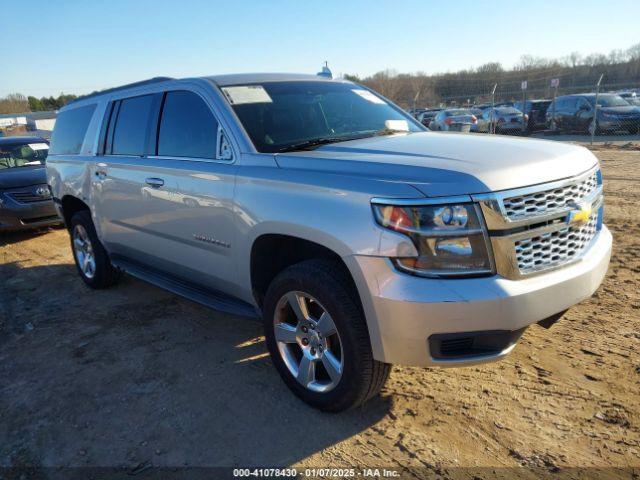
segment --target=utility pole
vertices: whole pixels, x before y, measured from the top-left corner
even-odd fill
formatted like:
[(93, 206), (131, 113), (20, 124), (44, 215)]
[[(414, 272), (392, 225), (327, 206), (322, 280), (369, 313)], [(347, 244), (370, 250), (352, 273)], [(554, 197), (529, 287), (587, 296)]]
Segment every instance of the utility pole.
[(521, 83), (522, 95), (522, 108), (523, 118), (522, 133), (526, 132), (527, 126), (527, 120), (525, 120), (526, 110), (527, 110), (526, 105), (526, 93), (528, 85), (527, 79)]
[(420, 96), (420, 89), (418, 89), (413, 99), (413, 116), (415, 117), (417, 102)]
[(552, 117), (551, 124), (550, 126), (552, 131), (556, 131), (556, 125), (555, 121), (556, 117), (556, 100), (559, 83), (559, 78), (556, 78), (551, 80), (551, 87), (554, 88), (553, 100), (552, 105)]
[(492, 95), (491, 113), (490, 116), (490, 133), (495, 134), (496, 128), (495, 123), (494, 125), (495, 110), (494, 112), (495, 106), (495, 93), (498, 85), (496, 82), (493, 87), (491, 95)]
[(591, 126), (590, 128), (591, 132), (591, 145), (593, 145), (595, 135), (597, 128), (598, 105), (599, 97), (599, 92), (601, 84), (604, 74), (601, 74), (596, 86), (595, 104), (594, 109), (594, 113)]

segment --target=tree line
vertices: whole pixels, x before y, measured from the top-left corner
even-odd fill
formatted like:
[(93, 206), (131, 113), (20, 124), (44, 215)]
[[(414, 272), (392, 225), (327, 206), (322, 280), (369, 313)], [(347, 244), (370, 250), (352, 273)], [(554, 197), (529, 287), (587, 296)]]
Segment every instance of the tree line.
[(625, 50), (615, 50), (607, 54), (594, 54), (583, 56), (576, 52), (559, 59), (549, 59), (524, 55), (517, 64), (510, 69), (506, 69), (498, 62), (487, 63), (476, 68), (462, 70), (450, 73), (438, 73), (430, 75), (420, 72), (409, 74), (399, 74), (392, 70), (385, 70), (363, 78), (353, 75), (343, 75), (348, 79), (365, 85), (406, 108), (416, 106), (436, 106), (442, 104), (455, 104), (478, 103), (491, 100), (491, 91), (497, 83), (495, 101), (510, 101), (522, 99), (522, 82), (527, 80), (527, 98), (548, 98), (554, 95), (550, 84), (551, 79), (559, 79), (560, 85), (558, 94), (578, 93), (592, 90), (603, 73), (603, 89), (615, 90), (640, 87), (640, 43)]
[(0, 99), (0, 114), (27, 113), (32, 112), (58, 110), (71, 101), (79, 97), (77, 95), (61, 93), (58, 97), (43, 97), (39, 98), (32, 96), (25, 96), (19, 93), (12, 93)]

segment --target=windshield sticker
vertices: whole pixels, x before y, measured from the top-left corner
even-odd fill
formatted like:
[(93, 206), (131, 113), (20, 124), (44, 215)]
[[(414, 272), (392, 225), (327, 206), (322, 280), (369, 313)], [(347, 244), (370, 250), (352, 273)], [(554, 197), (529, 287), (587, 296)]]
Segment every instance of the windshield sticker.
[(357, 89), (352, 89), (353, 92), (359, 95), (359, 96), (372, 103), (378, 104), (382, 104), (386, 105), (386, 102), (379, 98), (371, 92), (367, 90)]
[(409, 130), (409, 125), (407, 121), (405, 120), (386, 120), (385, 123), (385, 128), (388, 130), (403, 132), (403, 131), (408, 132)]
[(248, 86), (242, 86), (226, 87), (222, 89), (229, 101), (233, 105), (249, 104), (258, 103), (272, 103), (272, 99), (263, 87), (259, 85), (252, 85)]
[(33, 144), (28, 144), (28, 145), (31, 149), (35, 151), (40, 150), (48, 150), (49, 148), (49, 146), (45, 143), (31, 143)]

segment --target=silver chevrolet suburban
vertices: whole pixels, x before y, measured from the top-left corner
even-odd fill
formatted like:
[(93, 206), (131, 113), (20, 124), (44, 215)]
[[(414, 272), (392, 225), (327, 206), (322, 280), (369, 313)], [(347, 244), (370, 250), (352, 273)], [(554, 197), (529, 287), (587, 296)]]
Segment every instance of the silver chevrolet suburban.
[(110, 286), (125, 272), (216, 309), (244, 316), (262, 316), (266, 341), (273, 363), (289, 388), (303, 400), (322, 410), (337, 411), (363, 403), (381, 389), (393, 364), (421, 366), (463, 366), (500, 359), (509, 353), (529, 324), (549, 326), (571, 306), (590, 296), (604, 280), (613, 238), (603, 223), (602, 179), (597, 159), (585, 148), (564, 143), (478, 135), (431, 132), (385, 98), (358, 84), (316, 76), (283, 74), (246, 74), (187, 79), (156, 78), (87, 96), (66, 106), (59, 113), (47, 162), (48, 182), (59, 212), (68, 227), (77, 270), (86, 284), (95, 289)]

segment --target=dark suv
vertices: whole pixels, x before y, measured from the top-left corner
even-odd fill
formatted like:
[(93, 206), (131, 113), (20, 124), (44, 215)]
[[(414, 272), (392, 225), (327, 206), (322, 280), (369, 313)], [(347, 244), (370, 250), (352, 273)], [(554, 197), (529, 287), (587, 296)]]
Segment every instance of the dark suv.
[(547, 125), (546, 116), (548, 108), (552, 101), (550, 100), (528, 100), (524, 103), (524, 107), (522, 101), (516, 102), (513, 106), (528, 116), (527, 129), (528, 132), (545, 129)]
[(45, 139), (38, 137), (7, 137), (0, 139), (0, 231), (29, 229), (49, 226), (62, 223), (56, 212), (47, 183), (45, 168), (45, 160), (48, 154), (49, 144)]
[[(596, 93), (591, 94), (569, 95), (555, 98), (555, 108), (553, 102), (548, 108), (546, 117), (549, 128), (553, 130), (565, 132), (582, 132), (591, 133), (594, 113), (595, 99)], [(598, 112), (596, 120), (596, 133), (613, 132), (621, 130), (625, 130), (631, 133), (638, 133), (640, 125), (640, 108), (632, 105), (617, 94), (600, 94), (598, 98)]]

